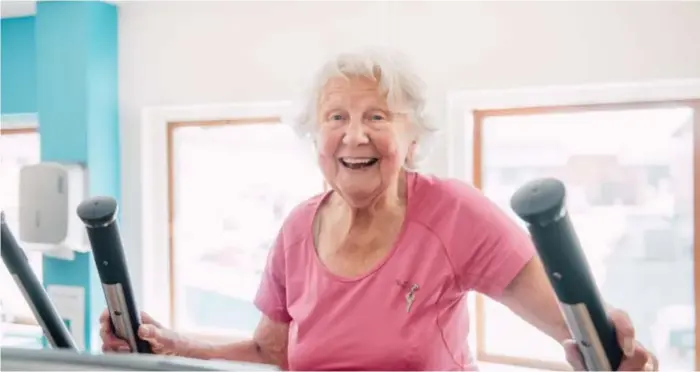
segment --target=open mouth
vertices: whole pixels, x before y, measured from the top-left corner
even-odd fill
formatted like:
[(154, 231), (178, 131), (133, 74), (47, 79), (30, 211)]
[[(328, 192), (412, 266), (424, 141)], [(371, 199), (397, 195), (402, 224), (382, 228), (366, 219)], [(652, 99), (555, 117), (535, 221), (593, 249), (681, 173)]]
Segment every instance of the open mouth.
[(344, 157), (339, 159), (340, 163), (345, 167), (349, 169), (353, 169), (353, 170), (370, 168), (371, 167), (378, 163), (379, 159), (377, 158), (356, 158)]

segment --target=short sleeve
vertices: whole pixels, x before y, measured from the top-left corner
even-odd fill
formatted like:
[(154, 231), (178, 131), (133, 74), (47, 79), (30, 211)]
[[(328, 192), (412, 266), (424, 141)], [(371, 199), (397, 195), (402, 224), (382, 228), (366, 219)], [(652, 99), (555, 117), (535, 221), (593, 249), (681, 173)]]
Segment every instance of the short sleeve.
[(457, 277), (463, 289), (476, 291), (492, 297), (498, 297), (531, 259), (535, 256), (536, 252), (528, 233), (501, 209), (478, 190), (463, 183), (456, 194), (458, 198), (455, 216), (457, 225), (452, 234), (449, 250), (451, 254)]
[(257, 293), (254, 302), (255, 306), (266, 316), (271, 319), (278, 322), (287, 323), (291, 321), (291, 317), (287, 309), (287, 302), (285, 274), (285, 254), (284, 237), (281, 229), (276, 239), (274, 246), (270, 249)]

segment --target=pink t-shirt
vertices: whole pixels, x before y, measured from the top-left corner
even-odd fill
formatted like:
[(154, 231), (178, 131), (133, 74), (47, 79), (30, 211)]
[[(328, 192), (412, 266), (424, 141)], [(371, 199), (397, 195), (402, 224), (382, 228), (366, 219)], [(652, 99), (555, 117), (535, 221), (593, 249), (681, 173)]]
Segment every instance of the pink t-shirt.
[[(498, 208), (475, 189), (459, 181), (442, 179), (410, 172), (408, 176), (408, 204), (403, 228), (395, 245), (385, 259), (366, 275), (350, 279), (334, 275), (320, 262), (313, 245), (313, 219), (319, 206), (331, 192), (314, 197), (298, 206), (288, 217), (269, 256), (255, 303), (261, 312), (273, 320), (290, 323), (288, 354), (290, 370), (476, 370), (467, 342), (469, 323), (465, 295), (472, 290), (493, 296), (499, 295), (535, 253), (528, 235)], [(418, 285), (411, 307), (407, 312), (407, 295), (414, 284)]]

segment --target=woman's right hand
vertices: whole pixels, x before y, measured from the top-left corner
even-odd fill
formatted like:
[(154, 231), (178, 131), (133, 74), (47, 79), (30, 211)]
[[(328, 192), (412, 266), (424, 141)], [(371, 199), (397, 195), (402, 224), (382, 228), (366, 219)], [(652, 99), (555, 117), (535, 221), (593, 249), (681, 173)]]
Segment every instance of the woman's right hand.
[[(175, 332), (164, 327), (145, 312), (141, 312), (141, 319), (142, 323), (138, 331), (138, 337), (150, 344), (154, 354), (171, 355), (180, 355), (187, 354), (186, 346), (187, 344), (186, 340)], [(114, 333), (112, 328), (108, 308), (100, 315), (100, 334), (103, 344), (102, 348), (104, 352), (118, 352), (125, 353), (132, 352), (129, 344), (124, 340), (117, 337)]]

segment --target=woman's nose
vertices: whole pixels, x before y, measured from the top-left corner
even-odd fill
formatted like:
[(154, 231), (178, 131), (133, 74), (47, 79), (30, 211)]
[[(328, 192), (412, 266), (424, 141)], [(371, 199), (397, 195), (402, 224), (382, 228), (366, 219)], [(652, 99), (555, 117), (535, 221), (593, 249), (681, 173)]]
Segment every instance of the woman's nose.
[(361, 120), (351, 120), (348, 124), (346, 128), (345, 134), (343, 139), (343, 143), (347, 145), (358, 145), (365, 144), (369, 142), (369, 138), (366, 132), (365, 127)]

